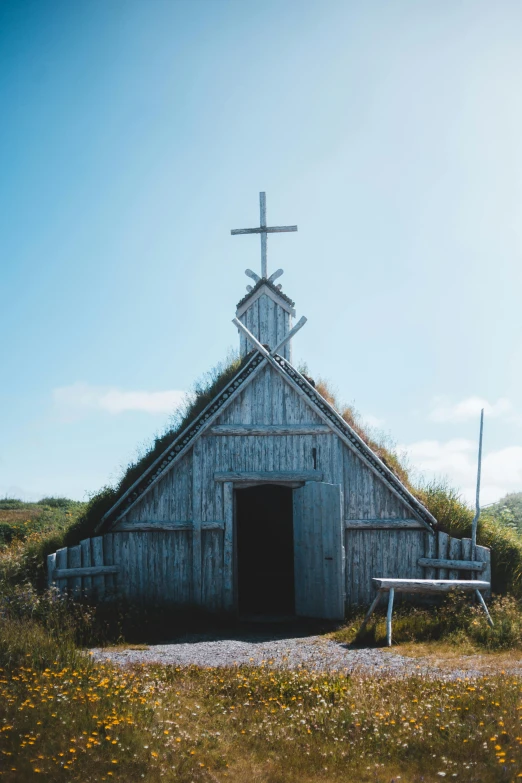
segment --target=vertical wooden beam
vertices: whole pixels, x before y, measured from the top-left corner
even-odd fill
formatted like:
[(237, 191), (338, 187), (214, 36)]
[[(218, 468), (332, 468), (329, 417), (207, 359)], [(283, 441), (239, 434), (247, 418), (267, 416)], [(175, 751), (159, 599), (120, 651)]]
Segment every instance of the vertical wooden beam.
[(381, 595), (381, 591), (379, 590), (376, 595), (362, 623), (357, 633), (356, 637), (360, 636), (366, 627), (369, 620), (371, 616), (375, 610), (379, 602)]
[[(81, 568), (81, 546), (78, 545), (73, 547), (68, 548), (68, 568)], [(78, 597), (81, 592), (82, 582), (82, 577), (70, 577), (70, 586), (74, 597)]]
[(394, 588), (390, 588), (389, 593), (389, 597), (388, 604), (386, 625), (387, 631), (387, 646), (391, 648), (392, 642), (392, 619), (394, 596)]
[(478, 599), (486, 615), (487, 620), (490, 626), (493, 627), (494, 625), (486, 604), (484, 599), (480, 591), (477, 589), (475, 592)]
[(56, 567), (56, 553), (53, 553), (47, 556), (47, 582), (48, 588), (55, 586), (54, 583), (53, 574)]
[[(55, 563), (56, 569), (66, 569), (68, 566), (68, 550), (66, 546), (57, 550), (56, 555), (56, 559)], [(65, 592), (67, 589), (67, 578), (62, 578), (55, 581), (60, 592)]]
[[(81, 552), (81, 563), (82, 567), (91, 567), (91, 539), (87, 538), (80, 542)], [(82, 577), (82, 590), (89, 593), (92, 592), (92, 577)]]
[[(260, 235), (261, 239), (261, 278), (267, 278), (267, 233), (262, 231)], [(266, 192), (260, 192), (260, 227), (265, 229), (267, 225), (266, 220)]]
[[(476, 545), (475, 550), (475, 560), (478, 562), (484, 562), (486, 565), (479, 578), (484, 581), (491, 583), (491, 553), (489, 548), (482, 546)], [(491, 594), (491, 590), (487, 590), (484, 594), (489, 597)]]
[[(467, 538), (463, 538), (461, 541), (461, 547), (462, 559), (471, 561), (472, 543), (471, 539)], [(469, 579), (469, 572), (461, 572), (460, 578), (464, 578)]]
[[(438, 559), (442, 559), (447, 560), (448, 558), (449, 536), (446, 532), (439, 531), (437, 535), (438, 539)], [(439, 570), (438, 579), (448, 579), (448, 573), (447, 569), (441, 568)]]
[(192, 501), (193, 519), (192, 542), (192, 600), (195, 605), (201, 605), (202, 599), (202, 516), (201, 509), (203, 488), (202, 483), (201, 456), (201, 441), (196, 441), (192, 451), (193, 468), (192, 473)]
[[(103, 537), (98, 536), (91, 539), (92, 547), (92, 558), (94, 566), (104, 566), (103, 547)], [(95, 595), (97, 599), (103, 599), (105, 592), (105, 576), (101, 574), (92, 578), (92, 582)]]
[[(461, 559), (461, 540), (450, 536), (448, 552), (450, 560), (457, 560)], [(448, 579), (459, 579), (459, 571), (455, 569), (448, 569)]]
[[(103, 563), (106, 565), (112, 565), (119, 564), (119, 560), (115, 559), (113, 542), (114, 534), (108, 533), (103, 536)], [(119, 578), (115, 575), (106, 575), (104, 585), (105, 592), (110, 594), (116, 592), (117, 580)]]
[[(425, 535), (426, 539), (425, 557), (431, 559), (435, 559), (437, 556), (437, 540), (436, 536), (426, 531)], [(427, 579), (436, 579), (436, 569), (433, 567), (423, 568), (424, 573), (423, 576)]]
[(224, 527), (223, 562), (223, 588), (224, 594), (223, 599), (225, 611), (233, 611), (234, 607), (234, 566), (233, 551), (234, 529), (234, 491), (232, 482), (224, 482), (223, 487)]
[[(117, 580), (115, 580), (115, 587), (118, 593), (125, 595), (127, 591), (126, 588), (127, 587), (126, 582), (127, 574), (123, 562), (122, 543), (123, 533), (105, 534), (104, 537), (104, 560), (105, 564), (109, 564), (108, 561), (106, 547), (106, 543), (109, 536), (112, 538), (112, 551), (113, 563), (111, 564), (119, 565), (121, 570), (117, 576)], [(105, 581), (106, 590), (109, 590), (109, 582), (107, 576)]]

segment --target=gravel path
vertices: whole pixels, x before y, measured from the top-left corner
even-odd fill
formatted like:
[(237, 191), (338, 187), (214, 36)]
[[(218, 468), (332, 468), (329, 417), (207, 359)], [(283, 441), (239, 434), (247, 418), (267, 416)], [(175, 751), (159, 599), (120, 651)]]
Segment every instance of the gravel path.
[(182, 666), (194, 665), (204, 667), (270, 664), (277, 667), (294, 668), (302, 667), (311, 670), (358, 672), (362, 674), (385, 674), (400, 677), (418, 675), (450, 679), (481, 676), (487, 672), (482, 665), (475, 669), (471, 660), (462, 668), (441, 668), (421, 658), (409, 658), (381, 648), (353, 648), (319, 635), (280, 635), (249, 631), (227, 636), (193, 635), (172, 643), (151, 645), (146, 649), (121, 648), (113, 649), (96, 649), (92, 651), (97, 660), (108, 660), (123, 665), (155, 663)]

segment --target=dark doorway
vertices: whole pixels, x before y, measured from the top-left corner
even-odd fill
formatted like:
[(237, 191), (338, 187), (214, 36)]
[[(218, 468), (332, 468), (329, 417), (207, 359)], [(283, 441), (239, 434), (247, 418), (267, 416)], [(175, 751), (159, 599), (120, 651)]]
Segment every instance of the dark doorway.
[(271, 485), (262, 485), (236, 491), (238, 601), (240, 614), (278, 615), (293, 615), (295, 610), (294, 593), (293, 512), (292, 488)]

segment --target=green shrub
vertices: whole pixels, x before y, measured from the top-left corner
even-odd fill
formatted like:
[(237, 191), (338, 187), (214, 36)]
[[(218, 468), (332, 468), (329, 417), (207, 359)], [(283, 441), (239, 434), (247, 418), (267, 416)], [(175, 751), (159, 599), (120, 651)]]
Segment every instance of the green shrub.
[(67, 508), (76, 502), (64, 497), (45, 497), (38, 501), (37, 505), (47, 506), (53, 508)]
[(21, 500), (13, 498), (5, 498), (0, 500), (0, 510), (11, 510), (23, 508), (24, 504)]

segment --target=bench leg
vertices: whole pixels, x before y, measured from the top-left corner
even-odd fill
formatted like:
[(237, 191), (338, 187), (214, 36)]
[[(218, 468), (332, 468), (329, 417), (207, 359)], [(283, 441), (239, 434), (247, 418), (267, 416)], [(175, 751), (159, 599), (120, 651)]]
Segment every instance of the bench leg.
[(389, 595), (388, 604), (386, 625), (387, 631), (387, 645), (389, 648), (392, 644), (392, 618), (394, 595), (394, 588), (390, 588)]
[(482, 595), (478, 589), (475, 592), (479, 600), (486, 615), (488, 623), (493, 628), (494, 624), (491, 617), (484, 599)]
[(357, 633), (356, 638), (362, 633), (366, 626), (372, 614), (376, 608), (379, 602), (381, 595), (381, 591), (379, 590), (372, 603)]

